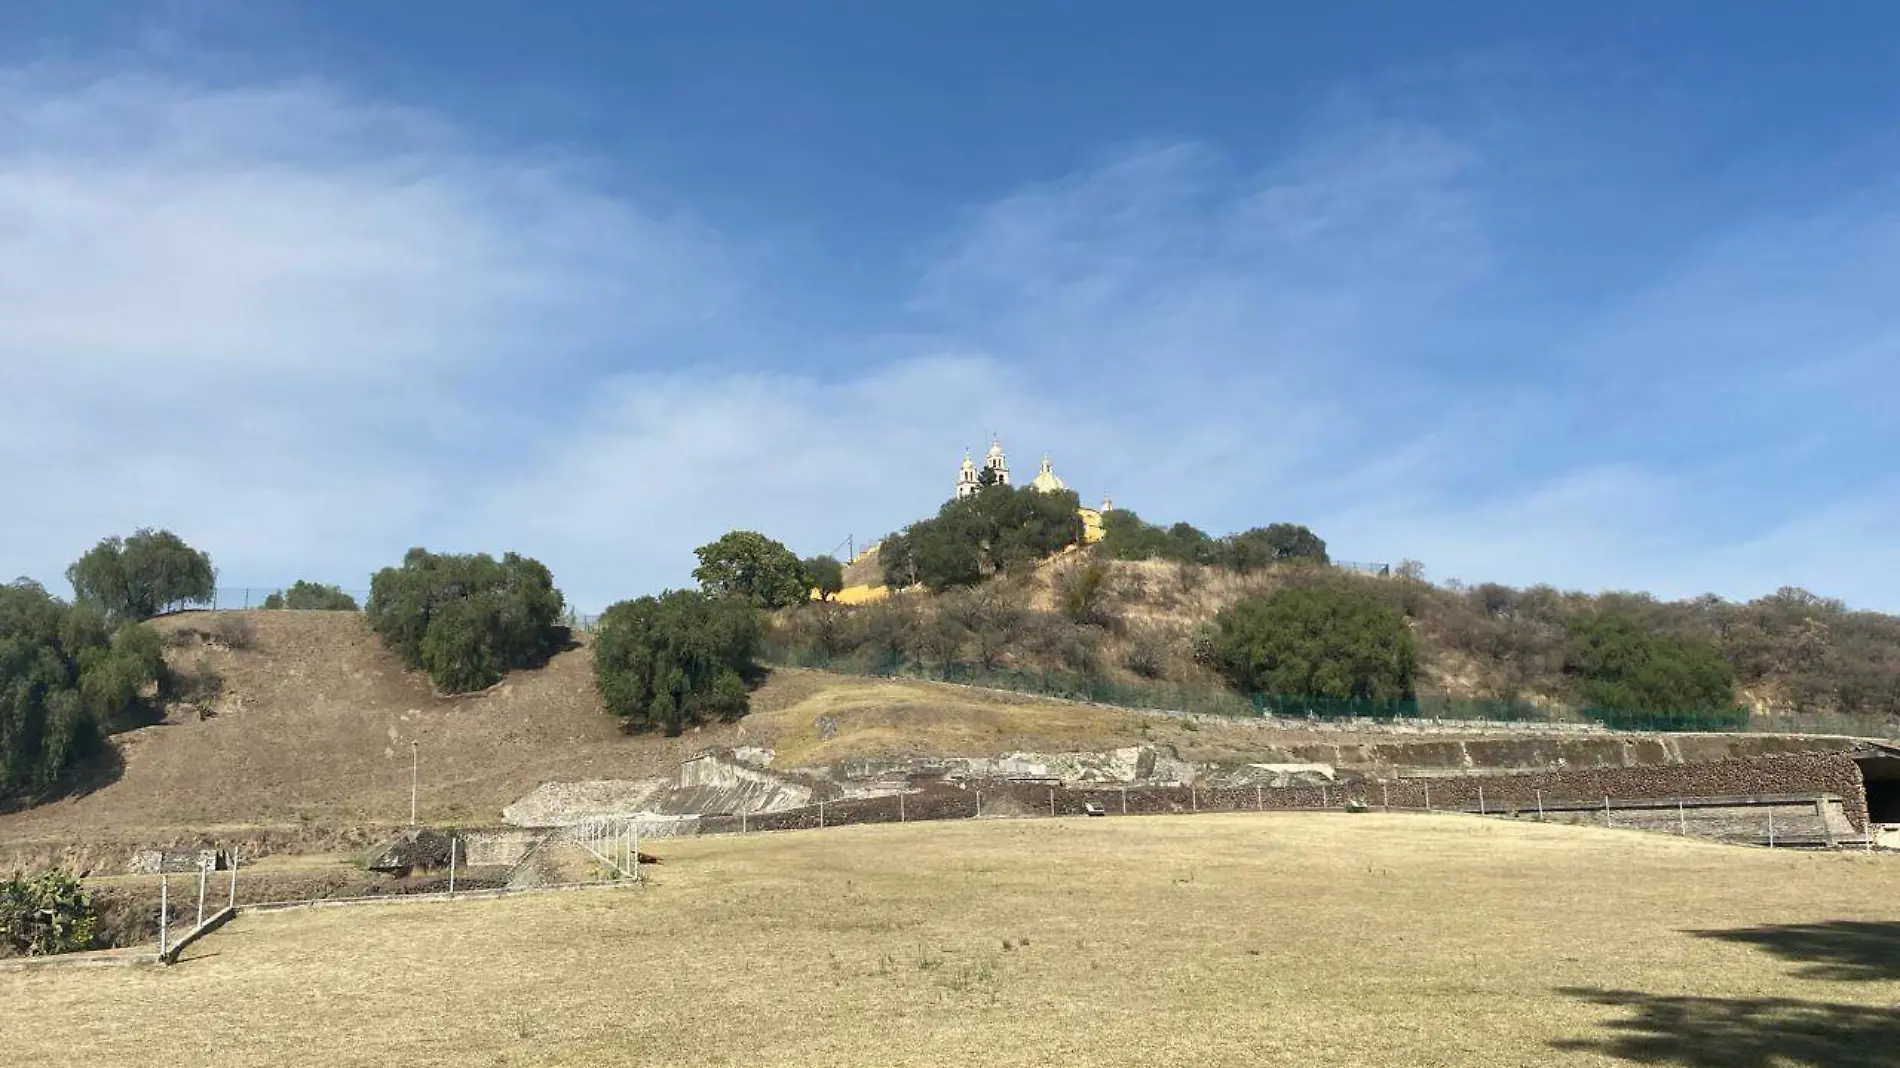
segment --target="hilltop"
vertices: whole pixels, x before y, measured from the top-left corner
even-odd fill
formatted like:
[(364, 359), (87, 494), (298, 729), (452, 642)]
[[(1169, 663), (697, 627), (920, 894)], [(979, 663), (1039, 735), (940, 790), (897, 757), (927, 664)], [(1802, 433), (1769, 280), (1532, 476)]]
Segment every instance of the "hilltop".
[[(1208, 624), (1223, 608), (1291, 586), (1353, 591), (1388, 605), (1402, 617), (1418, 646), (1418, 692), (1558, 709), (1578, 702), (1571, 626), (1581, 618), (1624, 617), (1643, 630), (1711, 648), (1733, 671), (1737, 698), (1763, 728), (1886, 735), (1900, 728), (1900, 617), (1863, 611), (1791, 587), (1743, 604), (1710, 597), (1672, 602), (1633, 592), (1584, 593), (1539, 586), (1522, 589), (1495, 584), (1429, 583), (1413, 574), (1301, 563), (1245, 569), (1161, 559), (1116, 560), (1100, 545), (1074, 548), (1017, 573), (996, 575), (971, 588), (934, 593), (918, 589), (856, 605), (813, 604), (778, 613), (776, 634), (781, 645), (809, 662), (841, 665), (894, 655), (922, 674), (940, 670), (946, 661), (1216, 697), (1230, 697), (1232, 687), (1195, 654)], [(847, 567), (847, 582), (867, 582), (881, 570), (875, 547)]]

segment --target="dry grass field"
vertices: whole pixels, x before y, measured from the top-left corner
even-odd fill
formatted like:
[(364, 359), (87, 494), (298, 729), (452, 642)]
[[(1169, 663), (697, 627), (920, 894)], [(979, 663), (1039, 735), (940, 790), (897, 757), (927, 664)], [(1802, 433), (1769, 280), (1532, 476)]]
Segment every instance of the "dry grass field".
[(644, 887), (436, 904), (395, 904), (247, 915), (191, 949), (178, 968), (0, 974), (0, 1043), (9, 1065), (812, 1065), (1038, 1064), (1492, 1066), (1646, 1063), (1708, 1066), (1893, 1065), (1900, 1035), (1900, 864), (1878, 857), (1757, 851), (1628, 832), (1433, 816), (1333, 813), (893, 825), (660, 842), (664, 862)]

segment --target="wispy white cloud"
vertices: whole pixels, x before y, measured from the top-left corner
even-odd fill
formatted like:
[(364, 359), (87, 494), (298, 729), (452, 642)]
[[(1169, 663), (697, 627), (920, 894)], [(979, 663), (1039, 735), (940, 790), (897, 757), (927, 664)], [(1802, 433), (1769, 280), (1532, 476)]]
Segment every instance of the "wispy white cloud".
[(556, 380), (616, 342), (619, 358), (637, 364), (654, 345), (721, 312), (736, 291), (719, 243), (687, 224), (650, 216), (572, 181), (558, 161), (494, 155), (465, 144), (427, 115), (362, 103), (317, 85), (212, 91), (173, 81), (27, 71), (0, 76), (0, 435), (16, 499), (35, 503), (0, 514), (0, 543), (12, 568), (50, 579), (93, 538), (146, 523), (169, 525), (213, 549), (230, 580), (279, 582), (302, 574), (357, 583), (367, 568), (432, 532), (508, 443), (515, 382)]
[[(1885, 193), (1715, 232), (1668, 262), (1636, 265), (1618, 293), (1580, 293), (1555, 320), (1512, 307), (1515, 277), (1544, 263), (1493, 205), (1512, 172), (1509, 144), (1361, 109), (1255, 164), (1198, 144), (1149, 147), (968, 211), (915, 282), (915, 337), (803, 336), (770, 318), (746, 255), (708, 228), (602, 192), (581, 162), (480, 144), (438, 116), (359, 100), (320, 84), (212, 91), (169, 80), (0, 73), (0, 458), (27, 509), (0, 513), (0, 564), (50, 580), (94, 537), (150, 522), (211, 548), (231, 581), (261, 583), (309, 577), (354, 584), (412, 544), (537, 554), (583, 607), (688, 580), (692, 548), (731, 527), (763, 528), (808, 553), (887, 532), (941, 503), (960, 450), (999, 430), (1025, 473), (1045, 448), (1081, 493), (1221, 531), (1283, 519), (1312, 523), (1344, 557), (1424, 560), (1436, 576), (1751, 595), (1794, 582), (1861, 604), (1900, 607), (1900, 581), (1879, 571), (1897, 487), (1867, 457), (1895, 444), (1895, 426), (1869, 398), (1892, 390), (1894, 320), (1871, 301), (1893, 272)], [(1776, 419), (1774, 401), (1794, 396), (1808, 405), (1800, 418)], [(1859, 412), (1860, 425), (1835, 426), (1835, 405)]]

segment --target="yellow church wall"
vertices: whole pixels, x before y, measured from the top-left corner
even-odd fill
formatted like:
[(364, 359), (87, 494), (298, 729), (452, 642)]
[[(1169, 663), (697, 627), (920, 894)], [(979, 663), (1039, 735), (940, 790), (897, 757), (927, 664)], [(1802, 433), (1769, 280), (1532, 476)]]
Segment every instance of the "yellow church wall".
[(892, 591), (886, 585), (858, 585), (845, 588), (832, 597), (835, 602), (847, 605), (858, 605), (872, 603), (888, 597)]

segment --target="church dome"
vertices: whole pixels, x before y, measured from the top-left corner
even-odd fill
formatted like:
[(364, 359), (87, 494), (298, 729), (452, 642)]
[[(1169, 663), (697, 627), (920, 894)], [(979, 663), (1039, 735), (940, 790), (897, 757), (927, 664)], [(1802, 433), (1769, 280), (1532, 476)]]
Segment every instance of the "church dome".
[(1039, 472), (1031, 482), (1029, 487), (1042, 492), (1055, 492), (1067, 489), (1066, 484), (1057, 476), (1053, 472), (1050, 458), (1046, 454), (1042, 459)]

